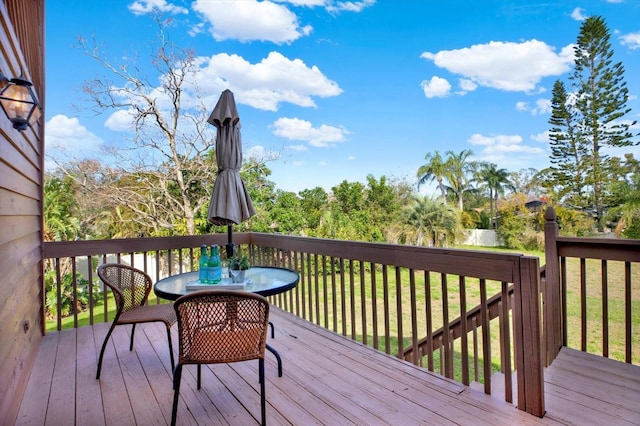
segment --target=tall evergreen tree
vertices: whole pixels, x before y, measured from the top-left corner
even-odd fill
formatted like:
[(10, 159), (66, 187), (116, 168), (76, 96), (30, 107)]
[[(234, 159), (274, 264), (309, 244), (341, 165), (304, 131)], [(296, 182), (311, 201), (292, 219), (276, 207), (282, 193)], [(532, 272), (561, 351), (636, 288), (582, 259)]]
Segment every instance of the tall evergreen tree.
[[(598, 229), (603, 231), (604, 189), (606, 179), (608, 158), (600, 151), (606, 147), (623, 147), (636, 144), (629, 129), (635, 122), (631, 123), (621, 120), (631, 109), (627, 107), (628, 91), (624, 78), (624, 68), (621, 62), (612, 62), (613, 52), (610, 41), (610, 34), (603, 17), (591, 16), (582, 23), (575, 48), (575, 65), (573, 73), (570, 77), (572, 87), (576, 94), (575, 103), (564, 104), (575, 113), (576, 121), (572, 127), (572, 137), (578, 143), (588, 145), (585, 167), (587, 173), (583, 187), (590, 192), (590, 203), (594, 208), (598, 221)], [(569, 138), (569, 132), (565, 135)]]
[(581, 132), (577, 131), (576, 113), (569, 101), (569, 97), (566, 91), (564, 83), (558, 80), (554, 84), (552, 95), (552, 112), (548, 123), (553, 126), (550, 130), (550, 145), (551, 151), (550, 162), (552, 163), (551, 172), (552, 185), (558, 189), (558, 195), (565, 201), (574, 206), (585, 207), (585, 201), (583, 195), (587, 178), (585, 169), (589, 151), (587, 141), (581, 137)]

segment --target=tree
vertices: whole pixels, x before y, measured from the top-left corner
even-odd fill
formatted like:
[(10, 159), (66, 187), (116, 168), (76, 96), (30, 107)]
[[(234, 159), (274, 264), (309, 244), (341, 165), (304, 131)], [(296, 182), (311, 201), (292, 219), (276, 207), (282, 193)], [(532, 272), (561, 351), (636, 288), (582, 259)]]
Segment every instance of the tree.
[(509, 179), (509, 173), (505, 168), (498, 169), (496, 164), (484, 162), (479, 164), (475, 171), (475, 181), (479, 184), (480, 188), (484, 189), (488, 192), (490, 208), (490, 216), (493, 228), (497, 228), (497, 221), (494, 216), (494, 212), (497, 212), (497, 202), (499, 195), (504, 195), (505, 190), (509, 190), (514, 191), (515, 189)]
[(44, 241), (65, 241), (74, 240), (78, 237), (80, 229), (80, 221), (77, 216), (78, 204), (75, 198), (74, 181), (69, 178), (60, 178), (55, 176), (51, 176), (45, 179), (43, 190)]
[(614, 231), (617, 236), (622, 236), (627, 238), (640, 239), (640, 163), (636, 160), (632, 154), (627, 154), (625, 162), (613, 165), (612, 170), (616, 171), (611, 189), (610, 204), (614, 206), (607, 213), (606, 218), (612, 222), (615, 227)]
[(113, 203), (131, 209), (139, 222), (154, 223), (155, 229), (171, 234), (183, 219), (186, 234), (193, 235), (196, 230), (195, 220), (199, 210), (209, 202), (208, 193), (212, 187), (215, 169), (214, 158), (210, 153), (214, 144), (213, 129), (206, 121), (207, 107), (197, 85), (198, 58), (190, 50), (177, 47), (170, 42), (161, 19), (156, 17), (159, 30), (159, 46), (151, 58), (150, 63), (155, 74), (153, 79), (146, 77), (136, 57), (129, 63), (114, 65), (100, 52), (95, 43), (91, 44), (84, 38), (79, 38), (79, 44), (85, 53), (108, 71), (114, 80), (102, 77), (85, 82), (83, 88), (97, 113), (112, 111), (128, 118), (134, 133), (130, 146), (110, 152), (116, 157), (103, 172), (111, 182), (122, 183), (125, 176), (134, 177), (135, 185), (121, 184), (112, 186), (109, 196)]
[(583, 195), (585, 189), (587, 176), (588, 148), (587, 141), (582, 137), (582, 133), (578, 131), (577, 113), (572, 106), (564, 85), (561, 81), (555, 81), (552, 96), (552, 112), (548, 123), (553, 126), (550, 130), (550, 146), (551, 150), (550, 161), (553, 165), (550, 169), (553, 186), (557, 188), (559, 197), (564, 201), (574, 206), (585, 207), (586, 201)]
[(473, 170), (473, 164), (475, 163), (467, 160), (474, 153), (470, 150), (464, 150), (457, 154), (452, 151), (447, 151), (447, 159), (445, 163), (446, 169), (445, 174), (449, 182), (449, 186), (448, 189), (457, 197), (458, 209), (463, 212), (464, 209), (464, 193), (470, 190), (468, 183), (468, 176)]
[(575, 66), (570, 79), (575, 97), (569, 102), (559, 83), (554, 86), (554, 98), (552, 104), (552, 159), (558, 167), (555, 177), (559, 179), (560, 193), (564, 194), (573, 192), (582, 197), (582, 203), (594, 208), (597, 219), (598, 230), (603, 231), (604, 207), (604, 188), (606, 184), (608, 157), (601, 152), (603, 147), (624, 147), (640, 143), (632, 140), (630, 128), (635, 122), (621, 120), (631, 110), (626, 106), (628, 99), (628, 91), (624, 77), (624, 68), (621, 62), (612, 63), (613, 51), (611, 47), (609, 31), (603, 17), (591, 16), (582, 23), (575, 48)]
[(422, 184), (433, 182), (434, 180), (438, 182), (438, 187), (445, 202), (446, 202), (446, 187), (442, 182), (447, 170), (446, 162), (442, 158), (437, 149), (434, 154), (428, 153), (425, 157), (426, 162), (424, 165), (420, 166), (417, 172), (418, 184), (418, 190)]
[(510, 172), (509, 178), (514, 188), (514, 192), (524, 194), (527, 198), (534, 197), (539, 197), (545, 193), (544, 189), (541, 185), (539, 178), (540, 175), (538, 170), (534, 168), (525, 168), (527, 169), (522, 169), (516, 172)]
[(461, 235), (459, 212), (448, 206), (441, 200), (425, 197), (416, 196), (411, 204), (404, 208), (402, 221), (393, 228), (390, 234), (391, 240), (397, 243), (423, 245), (434, 247), (445, 247), (456, 242), (457, 237)]
[(297, 193), (301, 197), (300, 206), (304, 213), (307, 229), (314, 230), (319, 226), (321, 217), (327, 208), (329, 198), (327, 192), (321, 187), (316, 187), (312, 189), (306, 189)]

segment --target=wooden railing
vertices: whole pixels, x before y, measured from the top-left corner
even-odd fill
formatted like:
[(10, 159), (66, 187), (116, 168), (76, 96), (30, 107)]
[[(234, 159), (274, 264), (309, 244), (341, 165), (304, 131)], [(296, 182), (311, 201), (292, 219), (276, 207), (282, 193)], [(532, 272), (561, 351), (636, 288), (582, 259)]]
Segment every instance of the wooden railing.
[[(640, 305), (637, 298), (640, 288), (640, 240), (577, 238), (559, 237), (555, 211), (550, 207), (545, 213), (545, 248), (546, 264), (543, 291), (544, 311), (545, 365), (551, 364), (562, 346), (568, 346), (573, 348), (630, 363), (640, 364)], [(576, 313), (569, 315), (570, 306)], [(616, 343), (617, 348), (613, 350), (612, 343)]]
[[(298, 271), (301, 277), (299, 285), (288, 293), (272, 297), (270, 301), (285, 310), (343, 335), (465, 383), (482, 381), (486, 393), (491, 393), (491, 378), (493, 370), (505, 372), (505, 398), (511, 402), (511, 371), (517, 370), (518, 408), (539, 416), (544, 415), (538, 258), (521, 255), (331, 240), (253, 233), (234, 233), (234, 242), (251, 255), (252, 264), (288, 267)], [(87, 279), (96, 282), (95, 265), (108, 260), (124, 261), (148, 272), (155, 279), (195, 269), (199, 245), (226, 244), (226, 235), (218, 234), (209, 236), (45, 243), (45, 260), (56, 269), (58, 296), (65, 269), (73, 274), (81, 269), (80, 260), (88, 264)], [(101, 310), (93, 302), (88, 306), (90, 321), (108, 321), (108, 297), (100, 291)], [(74, 278), (70, 290), (74, 295), (78, 290), (78, 280)], [(54, 320), (58, 329), (63, 325), (60, 316)], [(78, 315), (74, 314), (74, 326), (78, 325)]]

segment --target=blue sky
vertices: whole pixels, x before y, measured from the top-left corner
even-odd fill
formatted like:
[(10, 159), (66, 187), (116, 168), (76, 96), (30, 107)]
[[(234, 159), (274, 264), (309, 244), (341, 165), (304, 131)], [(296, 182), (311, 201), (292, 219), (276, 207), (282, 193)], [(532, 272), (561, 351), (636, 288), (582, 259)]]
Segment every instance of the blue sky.
[[(99, 115), (73, 106), (80, 104), (82, 82), (108, 74), (77, 47), (77, 37), (94, 38), (114, 62), (137, 53), (141, 69), (149, 67), (150, 47), (158, 32), (149, 12), (156, 7), (173, 20), (168, 32), (178, 45), (191, 48), (202, 61), (199, 78), (212, 109), (223, 89), (233, 90), (241, 117), (244, 154), (264, 156), (278, 152), (278, 159), (268, 162), (276, 188), (294, 192), (319, 186), (328, 190), (344, 180), (364, 182), (367, 175), (414, 180), (427, 152), (471, 149), (476, 160), (490, 161), (511, 171), (547, 167), (549, 151), (547, 134), (551, 92), (555, 79), (567, 81), (573, 62), (572, 44), (576, 41), (582, 20), (591, 15), (603, 16), (611, 33), (614, 61), (623, 61), (632, 111), (625, 119), (631, 121), (640, 119), (640, 0), (539, 1), (511, 0), (374, 0), (352, 1), (316, 0), (83, 0), (51, 0), (46, 2), (46, 149), (51, 158), (92, 158), (127, 137), (128, 128), (119, 115)], [(640, 148), (625, 149), (640, 158)]]

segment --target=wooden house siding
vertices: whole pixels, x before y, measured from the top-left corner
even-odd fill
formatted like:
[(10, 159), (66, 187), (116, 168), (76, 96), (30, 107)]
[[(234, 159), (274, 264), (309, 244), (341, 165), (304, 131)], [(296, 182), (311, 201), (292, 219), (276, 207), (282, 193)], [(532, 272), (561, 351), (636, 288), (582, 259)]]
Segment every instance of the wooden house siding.
[[(21, 132), (14, 129), (4, 114), (0, 112), (0, 424), (12, 424), (16, 417), (31, 369), (43, 334), (42, 311), (42, 194), (44, 146), (44, 117), (33, 127)], [(44, 106), (44, 0), (0, 0), (0, 71), (8, 78), (23, 76), (34, 83), (34, 90)]]

